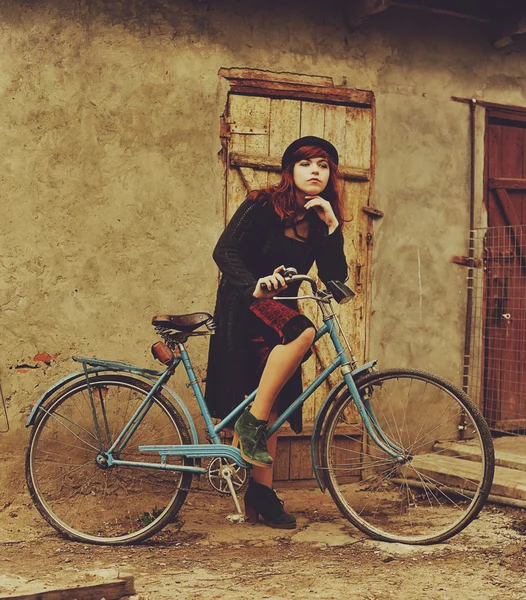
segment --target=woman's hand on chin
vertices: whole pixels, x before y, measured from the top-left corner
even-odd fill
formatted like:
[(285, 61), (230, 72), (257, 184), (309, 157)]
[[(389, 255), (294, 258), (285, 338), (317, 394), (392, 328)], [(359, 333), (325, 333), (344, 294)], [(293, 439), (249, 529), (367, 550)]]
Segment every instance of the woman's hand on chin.
[(335, 215), (331, 203), (319, 196), (305, 196), (306, 203), (303, 207), (307, 210), (314, 208), (319, 218), (326, 223), (329, 229), (329, 235), (338, 227), (339, 223)]

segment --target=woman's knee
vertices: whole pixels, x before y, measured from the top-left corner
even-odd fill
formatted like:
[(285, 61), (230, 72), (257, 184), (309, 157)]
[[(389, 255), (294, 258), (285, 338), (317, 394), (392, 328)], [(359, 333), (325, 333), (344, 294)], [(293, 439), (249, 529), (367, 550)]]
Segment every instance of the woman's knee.
[(303, 331), (299, 337), (305, 344), (308, 349), (311, 346), (314, 341), (316, 333), (316, 329), (313, 327), (308, 327)]

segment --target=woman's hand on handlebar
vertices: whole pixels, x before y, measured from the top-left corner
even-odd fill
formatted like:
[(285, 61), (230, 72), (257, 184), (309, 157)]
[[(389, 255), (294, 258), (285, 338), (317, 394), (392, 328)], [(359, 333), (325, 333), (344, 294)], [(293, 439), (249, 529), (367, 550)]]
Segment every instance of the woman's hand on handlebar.
[(259, 279), (257, 282), (255, 289), (253, 293), (253, 297), (258, 298), (271, 298), (276, 295), (277, 292), (287, 288), (287, 284), (280, 272), (284, 269), (284, 265), (282, 265), (274, 270), (273, 274)]

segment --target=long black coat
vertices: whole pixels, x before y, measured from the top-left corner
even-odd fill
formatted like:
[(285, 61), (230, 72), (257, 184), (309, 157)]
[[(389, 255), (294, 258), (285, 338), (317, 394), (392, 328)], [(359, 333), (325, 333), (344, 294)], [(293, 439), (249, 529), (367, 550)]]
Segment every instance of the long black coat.
[[(286, 256), (275, 266), (261, 264), (261, 249), (269, 235), (277, 229), (283, 234), (283, 225), (270, 203), (246, 199), (237, 210), (221, 236), (213, 252), (213, 257), (222, 274), (218, 290), (214, 315), (217, 325), (216, 333), (210, 338), (206, 391), (205, 397), (212, 416), (222, 419), (244, 399), (244, 377), (248, 342), (247, 321), (255, 287), (258, 279), (269, 274), (282, 264), (288, 265)], [(340, 226), (329, 236), (327, 226), (310, 210), (309, 242), (313, 241), (313, 256), (305, 271), (316, 261), (319, 277), (325, 282), (332, 280), (346, 281), (348, 269), (343, 249), (343, 237)], [(288, 405), (302, 392), (301, 371), (299, 368), (281, 393), (281, 406), (285, 400)], [(290, 285), (286, 295), (297, 295)]]

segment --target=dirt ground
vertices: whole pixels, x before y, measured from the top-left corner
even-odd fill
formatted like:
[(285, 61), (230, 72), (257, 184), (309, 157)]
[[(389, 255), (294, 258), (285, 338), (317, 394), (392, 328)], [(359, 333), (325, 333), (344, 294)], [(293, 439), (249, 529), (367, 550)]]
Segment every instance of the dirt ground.
[(36, 592), (59, 587), (70, 587), (112, 579), (119, 574), (132, 574), (135, 579), (135, 600), (210, 599), (310, 598), (360, 600), (526, 600), (526, 511), (488, 505), (477, 520), (461, 533), (446, 543), (433, 546), (408, 546), (370, 541), (341, 517), (329, 497), (318, 490), (289, 489), (279, 492), (287, 506), (298, 518), (297, 530), (275, 530), (260, 524), (231, 524), (225, 517), (234, 510), (230, 498), (205, 491), (192, 491), (180, 514), (180, 520), (139, 546), (105, 547), (65, 541), (49, 527), (32, 506), (28, 495), (0, 509), (0, 598), (10, 594)]

